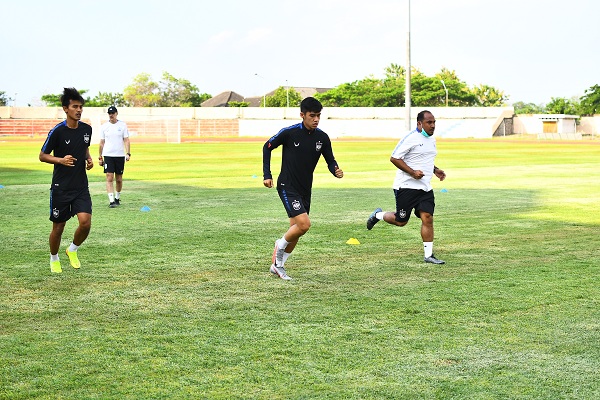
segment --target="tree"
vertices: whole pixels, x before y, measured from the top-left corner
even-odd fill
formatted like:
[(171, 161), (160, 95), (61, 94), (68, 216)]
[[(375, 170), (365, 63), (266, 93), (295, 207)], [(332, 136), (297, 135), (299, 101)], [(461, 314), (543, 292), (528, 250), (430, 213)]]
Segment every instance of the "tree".
[[(293, 88), (286, 89), (282, 85), (275, 90), (273, 95), (266, 97), (265, 102), (267, 107), (286, 107), (288, 104), (289, 99), (289, 107), (299, 107), (302, 100), (301, 94)], [(263, 104), (261, 101), (261, 106)]]
[(578, 115), (579, 102), (563, 98), (554, 98), (554, 96), (546, 106), (545, 112), (549, 114), (559, 114)]
[(237, 101), (229, 101), (227, 104), (228, 107), (247, 107), (251, 104), (249, 102)]
[(543, 104), (537, 105), (533, 103), (532, 103), (517, 102), (513, 104), (513, 109), (514, 107), (515, 114), (540, 114), (545, 113), (545, 107)]
[(592, 116), (596, 114), (600, 113), (600, 85), (596, 84), (588, 89), (584, 92), (584, 96), (581, 97), (580, 102), (580, 114)]
[(90, 98), (86, 99), (86, 106), (95, 107), (107, 107), (112, 105), (117, 106), (127, 106), (129, 105), (122, 93), (99, 92), (97, 96), (91, 99)]
[(476, 98), (476, 102), (478, 106), (487, 107), (498, 107), (505, 106), (505, 103), (509, 98), (503, 94), (505, 93), (493, 87), (486, 85), (481, 84), (472, 88), (472, 91)]
[(167, 72), (163, 72), (162, 79), (159, 86), (160, 100), (159, 105), (163, 107), (200, 107), (202, 102), (211, 98), (211, 94), (200, 94), (198, 88), (190, 83), (188, 80), (176, 78)]
[(141, 73), (135, 77), (133, 83), (124, 89), (124, 98), (131, 106), (138, 107), (155, 107), (159, 105), (161, 98), (159, 91), (159, 84), (153, 81), (152, 80), (150, 74), (146, 73)]
[(0, 91), (0, 106), (7, 106), (10, 100), (6, 95), (4, 91)]

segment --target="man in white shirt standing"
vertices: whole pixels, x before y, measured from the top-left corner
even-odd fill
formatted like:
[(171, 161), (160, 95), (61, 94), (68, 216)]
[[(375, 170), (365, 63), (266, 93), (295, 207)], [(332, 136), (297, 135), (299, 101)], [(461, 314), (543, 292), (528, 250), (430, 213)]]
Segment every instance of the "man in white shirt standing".
[[(131, 159), (129, 134), (126, 123), (117, 119), (118, 114), (116, 106), (110, 106), (108, 109), (109, 120), (101, 126), (100, 133), (99, 156), (99, 165), (104, 166), (104, 170), (106, 177), (106, 185), (109, 201), (109, 207), (114, 208), (120, 205), (120, 198), (123, 182), (123, 175), (125, 162)], [(116, 179), (116, 192), (113, 183)]]
[(417, 115), (417, 128), (410, 132), (399, 141), (391, 156), (390, 160), (398, 169), (393, 186), (396, 202), (396, 212), (385, 212), (379, 207), (371, 214), (367, 221), (367, 229), (371, 230), (375, 224), (381, 220), (393, 225), (400, 226), (406, 225), (413, 210), (416, 217), (422, 219), (421, 234), (424, 247), (424, 263), (442, 264), (446, 263), (433, 255), (433, 241), (434, 237), (433, 218), (435, 205), (434, 194), (430, 183), (433, 174), (442, 181), (446, 178), (445, 172), (434, 165), (434, 161), (437, 154), (436, 141), (433, 136), (435, 129), (435, 118), (431, 112), (424, 110)]

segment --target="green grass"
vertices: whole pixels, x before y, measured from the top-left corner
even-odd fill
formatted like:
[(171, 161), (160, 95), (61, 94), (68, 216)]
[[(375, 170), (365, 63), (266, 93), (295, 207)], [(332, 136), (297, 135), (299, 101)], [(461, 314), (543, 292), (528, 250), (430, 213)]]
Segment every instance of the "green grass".
[[(377, 205), (390, 211), (394, 203), (391, 187), (394, 171), (388, 158), (396, 141), (335, 141), (334, 154), (347, 175), (341, 181), (331, 177), (323, 162), (317, 167), (311, 214), (313, 225), (286, 265), (293, 282), (278, 280), (268, 272), (273, 241), (285, 231), (287, 219), (274, 189), (262, 188), (261, 143), (132, 144), (134, 156), (126, 168), (122, 207), (109, 210), (102, 171), (97, 165), (89, 174), (94, 210), (91, 235), (79, 251), (83, 269), (74, 271), (62, 255), (63, 274), (50, 275), (48, 251), (48, 192), (52, 167), (36, 160), (42, 143), (0, 143), (0, 256), (0, 399), (433, 399), (593, 399), (599, 397), (600, 344), (600, 214), (597, 210), (600, 193), (600, 146), (594, 143), (438, 140), (438, 165), (448, 173), (446, 182), (436, 181), (436, 255), (448, 262), (443, 266), (424, 265), (417, 219), (401, 229), (380, 223), (371, 232), (364, 228), (366, 218)], [(77, 222), (69, 221), (64, 233), (61, 253), (71, 240)], [(344, 244), (351, 236), (362, 242), (358, 247)], [(271, 168), (277, 172), (280, 158), (275, 155)], [(139, 212), (147, 204), (151, 212)]]

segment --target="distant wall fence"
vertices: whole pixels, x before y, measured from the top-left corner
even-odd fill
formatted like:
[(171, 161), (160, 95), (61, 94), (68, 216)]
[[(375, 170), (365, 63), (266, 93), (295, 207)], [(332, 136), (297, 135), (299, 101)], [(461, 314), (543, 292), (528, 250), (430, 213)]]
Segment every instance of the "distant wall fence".
[[(141, 108), (121, 107), (118, 118), (126, 122), (132, 137), (139, 141), (166, 142), (186, 142), (228, 137), (250, 138), (254, 137), (267, 138), (277, 133), (281, 128), (300, 122), (298, 108), (229, 108), (225, 107), (205, 108)], [(538, 135), (539, 139), (564, 139), (597, 138), (600, 131), (600, 116), (579, 118), (575, 132), (556, 132), (560, 135), (553, 135), (543, 131), (539, 115), (514, 115), (513, 107), (433, 107), (428, 109), (436, 116), (436, 136), (440, 138), (488, 138), (518, 134)], [(333, 138), (397, 138), (405, 131), (404, 108), (356, 108), (325, 108), (319, 126)], [(64, 111), (58, 107), (0, 107), (0, 137), (33, 137), (46, 136), (50, 129), (64, 119)], [(85, 107), (83, 121), (93, 126), (92, 144), (99, 142), (99, 127), (109, 119), (105, 108)], [(412, 126), (416, 126), (416, 115), (422, 108), (413, 107), (411, 111)]]

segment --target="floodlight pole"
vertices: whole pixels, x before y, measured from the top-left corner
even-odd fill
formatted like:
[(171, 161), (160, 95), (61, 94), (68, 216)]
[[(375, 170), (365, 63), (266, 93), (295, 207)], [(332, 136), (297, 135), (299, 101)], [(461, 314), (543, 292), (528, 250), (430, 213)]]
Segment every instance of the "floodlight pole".
[[(263, 94), (263, 107), (266, 108), (266, 94), (267, 93)], [(264, 80), (265, 78), (260, 75), (257, 73), (254, 74), (254, 75)]]
[(406, 58), (405, 85), (405, 125), (406, 131), (411, 131), (411, 69), (410, 34), (410, 0), (407, 0), (408, 4), (407, 23)]
[(446, 96), (445, 99), (445, 106), (448, 107), (448, 90), (443, 80), (441, 80), (441, 82), (444, 88)]
[(286, 105), (289, 109), (289, 86), (287, 78), (286, 81)]

